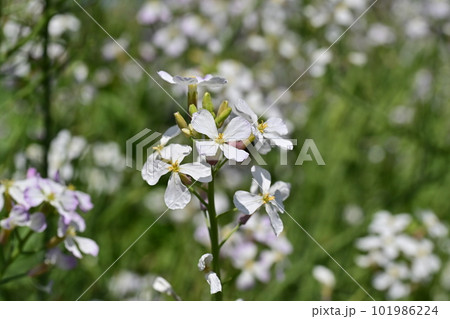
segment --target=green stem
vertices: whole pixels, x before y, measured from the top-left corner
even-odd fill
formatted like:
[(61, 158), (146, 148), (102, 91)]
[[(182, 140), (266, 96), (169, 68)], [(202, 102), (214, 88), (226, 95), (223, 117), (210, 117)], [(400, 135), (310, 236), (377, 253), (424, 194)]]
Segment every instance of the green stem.
[(222, 241), (219, 246), (219, 249), (223, 246), (232, 235), (240, 228), (241, 224), (239, 224), (235, 226), (231, 231)]
[(48, 29), (49, 23), (51, 16), (50, 12), (51, 4), (51, 0), (46, 0), (45, 5), (44, 13), (45, 17), (45, 25), (43, 29), (43, 47), (44, 49), (42, 61), (43, 77), (43, 95), (42, 106), (44, 117), (44, 124), (45, 130), (43, 160), (44, 165), (42, 175), (46, 178), (48, 171), (48, 155), (52, 137), (52, 128), (51, 105), (51, 97), (52, 93), (51, 80), (51, 63), (48, 51), (50, 40)]
[[(212, 179), (208, 186), (208, 209), (210, 224), (210, 231), (211, 247), (213, 258), (213, 270), (217, 275), (220, 280), (220, 251), (219, 240), (217, 219), (215, 207), (214, 194), (214, 174), (212, 174)], [(222, 292), (219, 292), (213, 295), (216, 301), (222, 301)]]

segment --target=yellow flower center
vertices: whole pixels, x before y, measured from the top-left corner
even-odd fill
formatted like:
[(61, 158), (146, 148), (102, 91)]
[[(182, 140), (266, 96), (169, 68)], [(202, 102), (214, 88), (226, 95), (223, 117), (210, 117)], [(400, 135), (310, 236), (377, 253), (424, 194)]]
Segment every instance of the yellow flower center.
[(55, 199), (55, 194), (54, 193), (50, 193), (47, 197), (47, 200), (50, 201), (56, 200)]
[(260, 132), (263, 133), (264, 133), (265, 130), (268, 126), (268, 124), (264, 122), (260, 122), (258, 125), (258, 127), (257, 127)]
[(263, 200), (264, 204), (266, 204), (275, 199), (276, 198), (268, 193), (267, 193), (263, 195)]
[(69, 226), (66, 232), (66, 236), (68, 237), (72, 237), (76, 236), (76, 231), (75, 227), (71, 226)]
[(223, 133), (219, 133), (217, 138), (215, 140), (216, 143), (220, 144), (224, 144), (225, 142), (223, 135)]
[(171, 163), (171, 164), (168, 168), (169, 171), (174, 172), (179, 172), (179, 164), (177, 160), (175, 163)]

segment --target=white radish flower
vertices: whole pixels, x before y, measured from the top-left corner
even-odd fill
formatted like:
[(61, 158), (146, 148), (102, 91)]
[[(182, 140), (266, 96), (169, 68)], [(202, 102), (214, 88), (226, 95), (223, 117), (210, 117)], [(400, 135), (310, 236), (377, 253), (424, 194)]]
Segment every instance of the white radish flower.
[(430, 236), (433, 237), (437, 238), (446, 237), (448, 233), (448, 229), (444, 224), (440, 222), (437, 216), (431, 211), (427, 210), (420, 213), (420, 216), (422, 221), (425, 225)]
[(212, 254), (207, 253), (207, 254), (202, 255), (198, 263), (198, 269), (203, 272), (205, 273), (205, 277), (207, 281), (210, 286), (210, 292), (211, 294), (215, 294), (222, 291), (222, 287), (221, 282), (219, 278), (216, 273), (212, 271), (212, 264), (213, 258)]
[(168, 208), (173, 210), (178, 209), (182, 209), (191, 201), (191, 195), (188, 189), (182, 182), (181, 177), (188, 175), (197, 180), (208, 183), (211, 179), (211, 169), (209, 165), (197, 162), (196, 163), (180, 164), (186, 156), (190, 154), (192, 150), (191, 146), (176, 144), (172, 144), (162, 149), (160, 154), (160, 158), (150, 155), (141, 172), (143, 179), (150, 185), (155, 185), (162, 176), (170, 172), (171, 174), (168, 182), (168, 186), (165, 192), (164, 200)]
[(280, 118), (270, 118), (266, 121), (259, 121), (258, 123), (259, 118), (243, 99), (239, 99), (237, 103), (234, 107), (234, 112), (248, 121), (252, 124), (252, 132), (255, 136), (255, 144), (257, 149), (260, 153), (265, 154), (269, 152), (272, 146), (277, 146), (288, 151), (293, 149), (293, 143), (289, 140), (281, 137), (288, 134), (288, 129), (284, 121)]
[(249, 122), (239, 117), (232, 119), (222, 133), (219, 133), (214, 119), (210, 112), (205, 109), (201, 109), (193, 115), (191, 124), (196, 131), (209, 137), (211, 140), (196, 141), (196, 146), (200, 155), (211, 156), (215, 156), (219, 149), (223, 151), (224, 156), (229, 159), (237, 162), (241, 162), (248, 158), (249, 154), (243, 150), (241, 150), (229, 144), (229, 142), (237, 142), (246, 140), (251, 134), (251, 127)]
[(411, 216), (407, 214), (400, 214), (394, 215), (387, 211), (380, 211), (375, 214), (374, 219), (369, 227), (370, 232), (380, 234), (395, 234), (401, 232), (406, 229), (406, 227), (410, 224), (411, 220)]
[(373, 282), (373, 286), (378, 290), (382, 291), (387, 290), (388, 297), (391, 299), (398, 299), (407, 296), (410, 292), (410, 286), (402, 281), (410, 277), (410, 272), (408, 268), (405, 263), (391, 263), (386, 266), (385, 271), (378, 273), (374, 278)]
[(173, 76), (168, 73), (164, 71), (159, 71), (158, 74), (161, 78), (167, 82), (173, 84), (189, 86), (187, 85), (193, 85), (213, 87), (219, 87), (227, 83), (226, 79), (222, 77), (215, 76), (208, 74), (204, 77), (192, 76), (186, 77), (178, 75)]
[(245, 214), (250, 215), (252, 214), (262, 206), (264, 206), (269, 217), (273, 230), (277, 236), (283, 231), (283, 223), (278, 213), (284, 213), (283, 201), (289, 196), (290, 190), (290, 184), (280, 181), (271, 185), (271, 177), (268, 171), (257, 166), (253, 166), (251, 169), (253, 178), (252, 192), (240, 191), (236, 191), (233, 201), (237, 209)]

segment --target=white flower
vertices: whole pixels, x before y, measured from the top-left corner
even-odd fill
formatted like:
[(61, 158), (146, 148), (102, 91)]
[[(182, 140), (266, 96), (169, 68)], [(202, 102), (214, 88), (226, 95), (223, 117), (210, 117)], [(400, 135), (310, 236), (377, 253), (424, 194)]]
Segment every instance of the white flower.
[(381, 211), (376, 213), (372, 222), (369, 227), (370, 232), (378, 234), (394, 234), (404, 231), (411, 221), (411, 216), (407, 214), (403, 214), (393, 215), (387, 211)]
[(49, 34), (54, 37), (58, 37), (62, 35), (64, 32), (68, 31), (75, 32), (79, 30), (81, 24), (79, 20), (74, 16), (70, 14), (58, 14), (53, 16), (49, 23), (48, 30), (49, 30)]
[(410, 291), (409, 285), (405, 284), (402, 280), (409, 278), (409, 270), (405, 263), (389, 263), (386, 267), (384, 272), (380, 272), (374, 277), (373, 284), (376, 289), (381, 291), (388, 290), (387, 294), (390, 299), (398, 299), (404, 297), (408, 295)]
[(411, 268), (411, 279), (415, 282), (427, 281), (431, 275), (438, 271), (441, 265), (440, 259), (432, 253), (434, 246), (430, 240), (426, 239), (421, 239), (423, 240), (418, 241), (416, 249), (414, 253)]
[[(277, 236), (283, 231), (283, 223), (278, 213), (284, 213), (283, 201), (289, 196), (290, 188), (290, 184), (283, 182), (276, 182), (271, 187), (271, 177), (268, 171), (257, 166), (253, 166), (251, 169), (253, 178), (252, 192), (238, 191), (235, 193), (233, 201), (236, 207), (242, 212), (249, 215), (253, 214), (259, 208), (264, 205), (265, 209), (269, 216), (272, 227)], [(257, 195), (256, 192), (259, 188), (259, 192)]]
[(193, 85), (214, 87), (218, 87), (227, 83), (226, 79), (221, 77), (215, 76), (208, 74), (204, 77), (193, 76), (185, 77), (178, 75), (173, 76), (168, 73), (164, 71), (159, 71), (158, 74), (161, 78), (167, 82), (172, 84), (185, 85)]
[(188, 189), (181, 181), (180, 174), (188, 175), (197, 180), (208, 183), (211, 179), (211, 169), (209, 165), (202, 163), (196, 163), (180, 164), (185, 157), (190, 154), (192, 150), (190, 146), (176, 144), (172, 144), (163, 149), (158, 157), (155, 153), (149, 156), (141, 172), (144, 180), (150, 185), (154, 185), (159, 181), (160, 177), (170, 172), (171, 174), (164, 197), (165, 203), (169, 209), (182, 209), (191, 201), (191, 195)]
[(241, 270), (236, 282), (237, 288), (241, 290), (245, 290), (251, 288), (255, 285), (255, 279), (265, 283), (270, 280), (270, 269), (274, 262), (272, 255), (269, 251), (263, 251), (257, 260), (258, 249), (254, 242), (243, 242), (236, 246), (233, 252), (232, 257), (233, 266), (236, 268)]
[(193, 118), (191, 124), (196, 131), (209, 137), (212, 140), (204, 141), (196, 141), (196, 146), (200, 155), (215, 156), (219, 148), (221, 149), (225, 157), (236, 162), (243, 162), (249, 155), (248, 153), (233, 146), (228, 144), (228, 142), (237, 142), (246, 140), (251, 134), (251, 130), (250, 123), (239, 117), (232, 119), (222, 133), (219, 133), (213, 117), (209, 111), (205, 109), (202, 109), (193, 115)]
[(326, 287), (332, 288), (335, 286), (336, 280), (334, 275), (332, 271), (329, 269), (321, 265), (318, 265), (313, 268), (313, 277), (321, 284)]
[(157, 276), (159, 277), (156, 277), (153, 283), (153, 289), (157, 291), (158, 292), (169, 295), (171, 295), (173, 291), (173, 289), (169, 282), (165, 279), (163, 277)]
[(441, 223), (435, 214), (431, 211), (424, 211), (420, 213), (420, 215), (422, 221), (425, 225), (430, 236), (438, 238), (442, 237), (446, 237), (448, 233), (448, 229), (445, 225)]
[(273, 145), (277, 146), (283, 149), (292, 150), (293, 146), (292, 142), (281, 137), (289, 133), (284, 121), (279, 118), (270, 118), (266, 121), (260, 121), (258, 124), (258, 117), (245, 101), (240, 98), (234, 108), (234, 112), (248, 121), (252, 124), (252, 132), (255, 136), (256, 140), (256, 146), (259, 152), (263, 154), (267, 153)]
[(213, 259), (213, 255), (208, 253), (201, 256), (198, 263), (198, 269), (203, 272), (205, 273), (205, 277), (207, 281), (210, 286), (210, 293), (213, 294), (217, 293), (221, 291), (222, 291), (222, 286), (219, 278), (216, 273), (211, 270), (211, 267)]

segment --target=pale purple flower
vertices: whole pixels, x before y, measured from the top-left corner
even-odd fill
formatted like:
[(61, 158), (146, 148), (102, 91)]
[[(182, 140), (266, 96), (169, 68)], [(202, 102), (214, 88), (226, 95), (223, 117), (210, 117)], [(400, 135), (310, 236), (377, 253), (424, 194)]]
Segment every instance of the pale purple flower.
[(45, 263), (51, 265), (53, 265), (61, 269), (65, 270), (69, 270), (75, 268), (77, 264), (77, 260), (74, 256), (70, 255), (67, 255), (62, 252), (60, 248), (56, 247), (54, 247), (46, 252), (45, 259)]
[(253, 243), (247, 242), (234, 249), (232, 261), (235, 268), (242, 270), (236, 281), (237, 289), (245, 290), (254, 286), (256, 279), (265, 283), (270, 280), (270, 269), (273, 264), (273, 260), (269, 254), (262, 253), (258, 259), (256, 259), (258, 251), (257, 246)]
[(229, 142), (236, 142), (243, 141), (250, 137), (251, 133), (250, 123), (239, 117), (232, 119), (222, 133), (219, 133), (213, 117), (209, 111), (205, 109), (201, 109), (193, 115), (191, 124), (196, 131), (209, 137), (212, 140), (204, 140), (196, 141), (196, 146), (200, 155), (211, 156), (215, 156), (219, 149), (223, 152), (224, 156), (229, 159), (237, 162), (241, 162), (248, 158), (249, 154), (243, 150), (241, 150), (229, 144)]
[(71, 252), (74, 256), (78, 258), (82, 258), (82, 253), (87, 254), (94, 256), (98, 256), (99, 248), (95, 241), (91, 239), (83, 237), (78, 236), (76, 232), (83, 232), (86, 226), (84, 220), (81, 216), (74, 212), (70, 212), (67, 216), (61, 216), (58, 224), (58, 228), (57, 233), (59, 238), (64, 238), (64, 244), (67, 250)]
[[(68, 215), (68, 213), (76, 210), (78, 203), (77, 197), (74, 192), (68, 189), (64, 186), (49, 179), (36, 178), (36, 185), (27, 188), (24, 193), (25, 199), (30, 207), (36, 207), (40, 205), (44, 202), (48, 202), (52, 206), (56, 208), (59, 214), (64, 215)], [(84, 205), (88, 203), (85, 201)]]
[(0, 221), (0, 226), (5, 229), (11, 230), (17, 227), (28, 227), (36, 232), (43, 232), (47, 226), (45, 217), (43, 213), (38, 212), (31, 214), (28, 211), (25, 207), (19, 205), (15, 205), (11, 210), (8, 217)]

